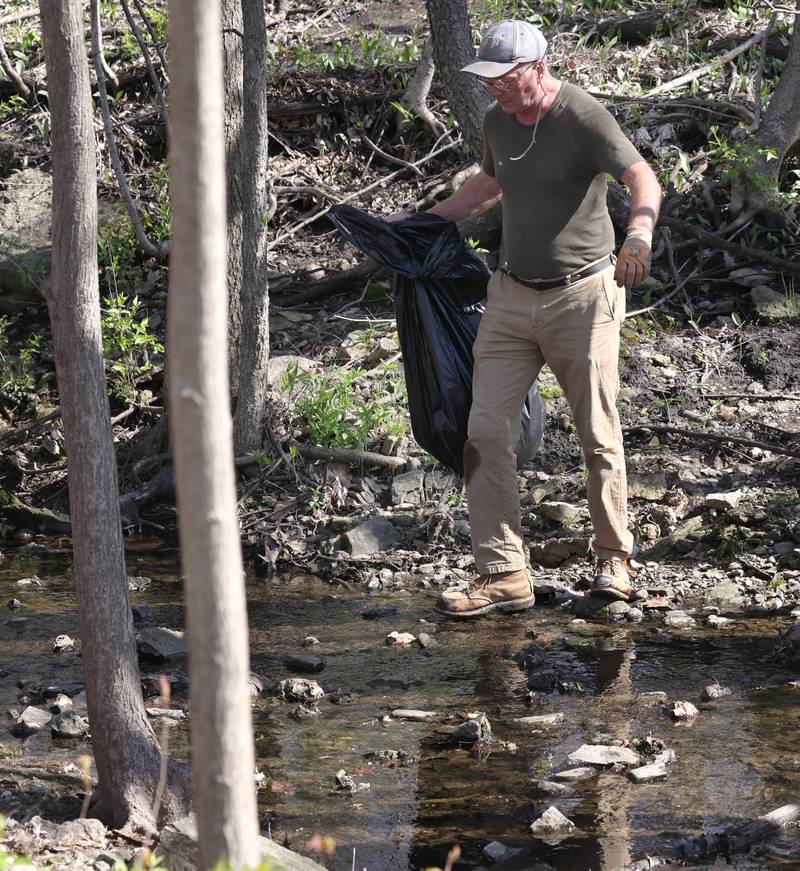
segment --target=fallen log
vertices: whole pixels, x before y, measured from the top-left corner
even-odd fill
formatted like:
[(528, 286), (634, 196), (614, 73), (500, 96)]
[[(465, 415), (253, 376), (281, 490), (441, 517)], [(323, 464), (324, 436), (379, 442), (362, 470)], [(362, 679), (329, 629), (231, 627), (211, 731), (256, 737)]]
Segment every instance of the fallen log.
[(719, 834), (707, 833), (684, 840), (679, 847), (680, 854), (689, 861), (703, 861), (708, 858), (712, 858), (719, 854), (727, 855), (746, 852), (755, 844), (790, 824), (800, 820), (800, 803), (792, 803), (780, 807), (747, 823), (731, 827)]

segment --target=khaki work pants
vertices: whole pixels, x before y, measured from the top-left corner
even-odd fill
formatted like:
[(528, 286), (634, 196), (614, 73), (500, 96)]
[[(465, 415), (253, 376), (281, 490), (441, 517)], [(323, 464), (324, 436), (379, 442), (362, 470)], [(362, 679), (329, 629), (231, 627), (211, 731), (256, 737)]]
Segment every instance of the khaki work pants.
[(479, 574), (491, 574), (525, 568), (515, 454), (523, 401), (544, 363), (548, 364), (563, 390), (573, 416), (588, 473), (587, 486), (588, 505), (595, 534), (593, 549), (599, 558), (628, 557), (633, 539), (627, 527), (627, 496), (622, 434), (617, 410), (619, 335), (625, 309), (625, 289), (615, 285), (612, 267), (569, 286), (547, 291), (532, 290), (497, 270), (489, 281), (486, 307), (474, 346), (473, 400), (463, 456), (475, 563)]

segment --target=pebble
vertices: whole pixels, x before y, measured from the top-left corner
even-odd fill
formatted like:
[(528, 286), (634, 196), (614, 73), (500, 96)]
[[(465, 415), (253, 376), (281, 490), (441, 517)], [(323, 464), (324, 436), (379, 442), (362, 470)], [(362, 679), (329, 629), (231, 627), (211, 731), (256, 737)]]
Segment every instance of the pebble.
[(712, 701), (731, 694), (731, 689), (727, 687), (716, 684), (705, 686), (701, 694), (701, 699), (704, 701)]
[(687, 701), (674, 701), (672, 705), (667, 707), (667, 712), (673, 719), (686, 721), (694, 718), (698, 716), (699, 712), (695, 705)]
[(335, 776), (336, 787), (340, 790), (349, 792), (353, 794), (366, 791), (370, 789), (370, 784), (367, 782), (356, 782), (351, 776), (346, 773), (345, 769), (340, 769)]
[(425, 649), (439, 646), (439, 642), (429, 634), (422, 631), (417, 638), (417, 641), (422, 648)]
[(309, 635), (304, 638), (303, 642), (303, 646), (315, 646), (320, 644), (320, 640), (316, 636)]
[(585, 766), (581, 766), (561, 771), (553, 774), (553, 779), (558, 781), (575, 782), (588, 779), (596, 775), (595, 769)]
[(416, 637), (410, 633), (402, 633), (394, 631), (387, 635), (385, 641), (388, 646), (407, 646), (416, 641)]
[(300, 678), (290, 678), (281, 681), (279, 685), (280, 694), (285, 698), (290, 700), (303, 702), (304, 701), (320, 699), (324, 697), (325, 693), (321, 686), (316, 681)]
[(565, 816), (555, 807), (551, 806), (536, 820), (530, 825), (530, 830), (534, 835), (575, 830), (575, 824)]
[(725, 617), (714, 614), (710, 614), (707, 618), (706, 622), (710, 626), (715, 628), (719, 628), (733, 621), (729, 618)]
[(683, 611), (676, 610), (666, 614), (664, 620), (665, 625), (669, 627), (678, 629), (689, 628), (695, 625), (695, 619)]
[(23, 607), (22, 602), (15, 598), (12, 598), (7, 604), (8, 609), (13, 610), (17, 610)]
[(65, 634), (60, 634), (52, 641), (52, 650), (58, 653), (66, 653), (74, 651), (75, 641), (71, 637)]

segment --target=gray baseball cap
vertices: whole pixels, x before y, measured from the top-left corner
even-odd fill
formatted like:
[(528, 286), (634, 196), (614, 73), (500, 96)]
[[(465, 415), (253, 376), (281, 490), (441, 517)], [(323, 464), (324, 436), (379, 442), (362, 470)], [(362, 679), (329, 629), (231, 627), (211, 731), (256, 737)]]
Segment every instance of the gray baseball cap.
[(504, 20), (488, 29), (482, 38), (476, 61), (464, 67), (461, 71), (475, 74), (487, 78), (495, 78), (503, 75), (521, 63), (538, 61), (544, 57), (547, 49), (547, 41), (541, 31), (535, 26), (523, 21), (513, 20)]

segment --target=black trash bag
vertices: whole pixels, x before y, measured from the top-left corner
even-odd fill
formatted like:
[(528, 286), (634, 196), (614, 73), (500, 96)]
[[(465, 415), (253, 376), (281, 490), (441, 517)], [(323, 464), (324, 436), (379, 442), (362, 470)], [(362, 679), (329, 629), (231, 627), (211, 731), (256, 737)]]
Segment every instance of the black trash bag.
[[(461, 238), (455, 223), (439, 216), (422, 213), (397, 222), (385, 222), (351, 206), (341, 205), (332, 207), (328, 216), (353, 245), (393, 273), (395, 311), (404, 366), (412, 430), (416, 441), (444, 465), (463, 476), (463, 450), (467, 437), (467, 425), (472, 399), (473, 346), (480, 321), (490, 273), (486, 265)], [(540, 446), (545, 421), (545, 409), (538, 390), (538, 383), (534, 383), (522, 407), (520, 436), (516, 451), (518, 468), (534, 456)]]

